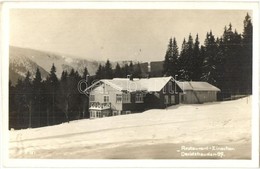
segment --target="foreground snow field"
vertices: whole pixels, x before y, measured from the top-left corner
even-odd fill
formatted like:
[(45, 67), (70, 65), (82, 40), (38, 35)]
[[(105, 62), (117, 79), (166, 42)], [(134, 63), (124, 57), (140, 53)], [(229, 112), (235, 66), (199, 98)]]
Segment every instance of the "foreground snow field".
[[(80, 120), (53, 126), (31, 129), (10, 131), (10, 144), (9, 146), (10, 158), (55, 158), (60, 159), (64, 158), (103, 159), (170, 159), (193, 158), (212, 158), (251, 159), (251, 96), (238, 100), (195, 105), (184, 105), (172, 106), (166, 109), (155, 109), (146, 111), (142, 113), (110, 117), (91, 120)], [(215, 153), (213, 156), (208, 154), (203, 157), (194, 153)]]

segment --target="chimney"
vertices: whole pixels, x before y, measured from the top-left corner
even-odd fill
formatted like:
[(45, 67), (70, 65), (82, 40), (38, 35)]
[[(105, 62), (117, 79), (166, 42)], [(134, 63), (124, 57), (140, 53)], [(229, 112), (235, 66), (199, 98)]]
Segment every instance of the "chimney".
[(178, 81), (177, 80), (178, 75), (175, 75), (174, 78), (174, 80)]
[(148, 69), (147, 76), (148, 80), (150, 78), (151, 70), (151, 62), (148, 62), (148, 68), (147, 66)]
[(151, 64), (152, 63), (148, 62), (148, 73), (152, 72), (151, 71)]
[(89, 74), (87, 74), (86, 77), (86, 82), (89, 83)]
[(131, 75), (127, 75), (127, 79), (131, 80), (132, 82), (133, 80), (133, 78), (132, 73)]

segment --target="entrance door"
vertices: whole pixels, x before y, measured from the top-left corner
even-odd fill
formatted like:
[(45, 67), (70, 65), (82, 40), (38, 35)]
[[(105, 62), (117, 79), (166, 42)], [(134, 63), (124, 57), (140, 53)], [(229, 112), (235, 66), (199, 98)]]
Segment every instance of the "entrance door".
[(96, 118), (96, 112), (97, 111), (93, 110), (91, 112), (91, 118)]
[(184, 103), (184, 94), (180, 93), (182, 94), (179, 94), (179, 103)]
[(118, 111), (114, 110), (113, 112), (113, 116), (117, 116), (118, 115)]
[(175, 99), (175, 95), (171, 95), (171, 104), (176, 104)]

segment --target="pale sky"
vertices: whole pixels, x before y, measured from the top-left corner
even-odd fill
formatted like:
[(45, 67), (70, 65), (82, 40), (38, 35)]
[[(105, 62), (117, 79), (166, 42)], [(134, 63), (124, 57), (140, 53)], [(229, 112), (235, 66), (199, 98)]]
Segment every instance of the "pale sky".
[(176, 37), (179, 48), (181, 48), (182, 41), (191, 33), (194, 39), (198, 32), (200, 41), (203, 44), (207, 32), (212, 30), (213, 34), (218, 37), (222, 35), (225, 25), (232, 23), (233, 29), (237, 29), (238, 33), (242, 33), (243, 29), (243, 21), (247, 12), (252, 16), (250, 11), (242, 10), (147, 10), (119, 10), (59, 9), (14, 9), (10, 11), (10, 45), (60, 53), (71, 55), (75, 57), (96, 60), (103, 60), (110, 59), (111, 61), (126, 60), (149, 61), (163, 60), (170, 37)]

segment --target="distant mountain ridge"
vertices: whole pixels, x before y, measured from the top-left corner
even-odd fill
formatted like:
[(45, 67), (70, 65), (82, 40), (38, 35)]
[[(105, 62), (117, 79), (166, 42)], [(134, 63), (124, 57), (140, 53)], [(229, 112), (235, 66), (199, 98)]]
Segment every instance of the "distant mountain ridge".
[(79, 72), (79, 75), (83, 73), (85, 66), (88, 70), (91, 75), (94, 75), (98, 67), (98, 65), (103, 62), (101, 62), (85, 60), (85, 59), (72, 58), (67, 56), (55, 54), (50, 52), (46, 52), (32, 49), (16, 47), (14, 46), (10, 46), (9, 51), (9, 57), (10, 61), (9, 65), (10, 79), (13, 83), (17, 82), (18, 78), (24, 78), (28, 70), (34, 77), (37, 67), (39, 68), (42, 75), (42, 78), (45, 79), (48, 75), (51, 68), (52, 64), (54, 64), (56, 68), (56, 74), (59, 79), (63, 70), (69, 71), (73, 68)]
[[(14, 85), (20, 77), (22, 80), (26, 75), (28, 70), (34, 78), (36, 71), (36, 69), (39, 68), (43, 79), (46, 79), (50, 71), (52, 64), (54, 64), (56, 68), (56, 74), (58, 78), (60, 78), (63, 70), (69, 72), (72, 68), (77, 71), (78, 71), (81, 76), (86, 66), (90, 75), (95, 75), (99, 65), (100, 64), (104, 65), (106, 61), (97, 61), (84, 59), (74, 58), (66, 55), (59, 54), (26, 48), (22, 48), (13, 46), (10, 46), (9, 49), (9, 79)], [(155, 62), (150, 62), (150, 71), (151, 69), (150, 76), (162, 76), (162, 69), (163, 61), (157, 61)], [(148, 62), (140, 62), (141, 70), (143, 75), (146, 76), (148, 73)], [(115, 68), (117, 62), (121, 66), (125, 65), (130, 63), (131, 61), (122, 61), (114, 62), (110, 61), (112, 68)], [(137, 61), (132, 61), (134, 65), (138, 63)]]

